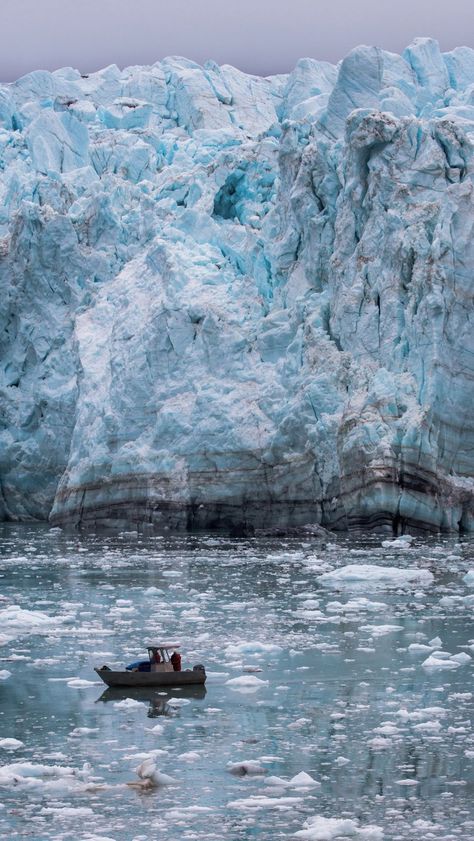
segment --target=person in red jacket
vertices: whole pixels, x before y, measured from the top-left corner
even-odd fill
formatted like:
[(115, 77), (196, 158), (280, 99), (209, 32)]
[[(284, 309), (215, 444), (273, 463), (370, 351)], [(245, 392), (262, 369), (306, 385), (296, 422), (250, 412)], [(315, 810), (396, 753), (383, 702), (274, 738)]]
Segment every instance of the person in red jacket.
[(174, 651), (170, 658), (170, 661), (173, 666), (173, 670), (176, 671), (181, 671), (181, 655), (176, 651)]

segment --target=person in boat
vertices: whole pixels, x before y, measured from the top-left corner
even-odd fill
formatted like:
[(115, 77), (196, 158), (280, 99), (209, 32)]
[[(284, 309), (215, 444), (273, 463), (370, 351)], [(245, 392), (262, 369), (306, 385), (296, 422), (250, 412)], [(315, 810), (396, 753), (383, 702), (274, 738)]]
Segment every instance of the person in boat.
[(155, 650), (153, 653), (152, 663), (156, 664), (160, 664), (161, 663), (161, 659), (160, 654), (158, 650)]
[(175, 651), (171, 654), (170, 661), (174, 671), (181, 671), (181, 656), (179, 652)]

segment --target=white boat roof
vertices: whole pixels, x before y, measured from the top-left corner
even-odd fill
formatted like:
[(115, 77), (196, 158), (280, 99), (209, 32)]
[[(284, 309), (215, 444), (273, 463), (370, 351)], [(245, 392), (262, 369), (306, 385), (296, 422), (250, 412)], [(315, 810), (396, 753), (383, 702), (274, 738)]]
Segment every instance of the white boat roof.
[(146, 646), (147, 649), (151, 649), (153, 648), (170, 650), (171, 649), (176, 649), (181, 647), (180, 643), (174, 642), (162, 642), (164, 643), (158, 642), (160, 643), (147, 643)]

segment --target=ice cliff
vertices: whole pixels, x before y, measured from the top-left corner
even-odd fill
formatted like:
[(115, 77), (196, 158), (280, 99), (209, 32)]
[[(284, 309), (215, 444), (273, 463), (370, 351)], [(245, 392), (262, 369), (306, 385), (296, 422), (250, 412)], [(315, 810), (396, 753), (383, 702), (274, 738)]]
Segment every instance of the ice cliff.
[(228, 66), (170, 58), (149, 67), (108, 68), (85, 77), (69, 67), (52, 73), (39, 70), (0, 88), (0, 517), (14, 520), (40, 519), (77, 524), (139, 521), (174, 527), (263, 526), (319, 522), (330, 528), (473, 530), (472, 293), (474, 266), (474, 51), (463, 47), (442, 55), (436, 42), (420, 38), (400, 56), (369, 47), (356, 48), (337, 66), (304, 58), (289, 75), (257, 79)]

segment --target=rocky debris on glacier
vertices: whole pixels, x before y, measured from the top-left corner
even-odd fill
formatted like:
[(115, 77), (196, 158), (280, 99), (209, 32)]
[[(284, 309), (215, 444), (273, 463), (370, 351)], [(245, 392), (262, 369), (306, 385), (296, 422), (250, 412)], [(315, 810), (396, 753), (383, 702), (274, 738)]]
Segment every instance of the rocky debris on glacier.
[(418, 39), (399, 56), (371, 47), (356, 48), (337, 66), (304, 58), (288, 76), (257, 78), (230, 67), (172, 57), (149, 67), (110, 68), (85, 76), (70, 68), (32, 73), (0, 89), (0, 304), (1, 344), (0, 517), (14, 520), (43, 519), (85, 526), (146, 520), (158, 527), (272, 529), (319, 523), (330, 529), (366, 527), (384, 530), (473, 530), (472, 340), (474, 51), (463, 47), (442, 55), (435, 40)]

